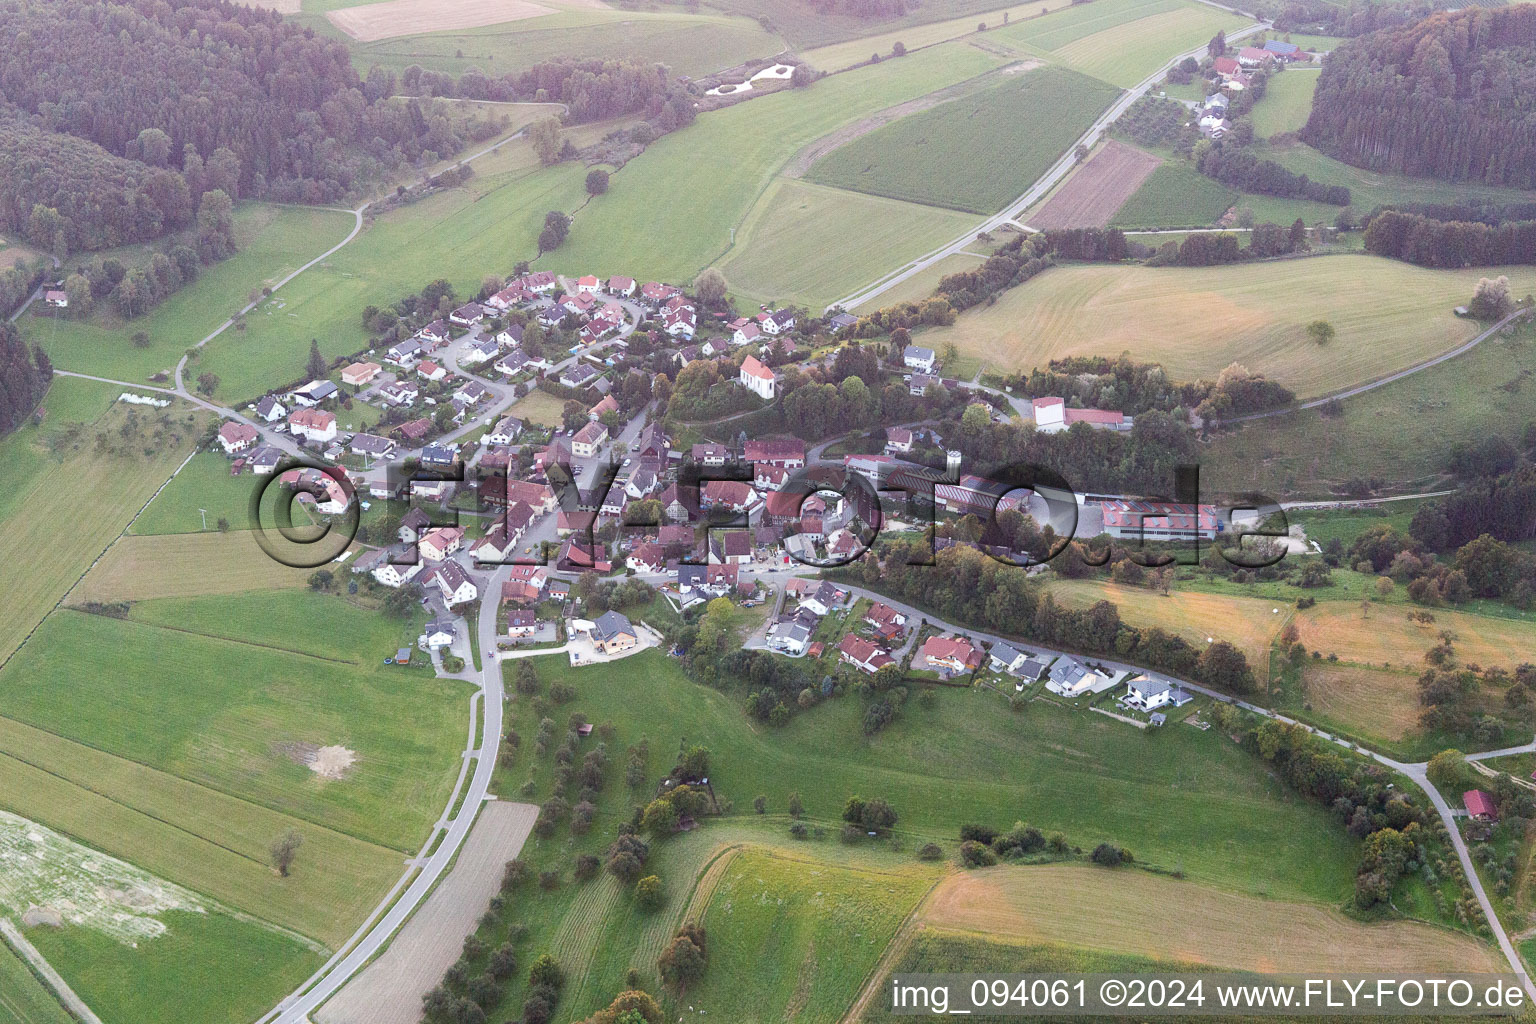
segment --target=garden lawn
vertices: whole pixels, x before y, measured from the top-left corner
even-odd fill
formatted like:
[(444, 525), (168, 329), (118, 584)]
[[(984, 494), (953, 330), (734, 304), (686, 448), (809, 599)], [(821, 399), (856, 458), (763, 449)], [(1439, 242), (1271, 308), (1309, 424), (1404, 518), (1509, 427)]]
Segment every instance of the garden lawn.
[[(1214, 224), (1238, 198), (1239, 194), (1197, 171), (1189, 162), (1177, 161), (1162, 164), (1121, 207), (1110, 221), (1112, 226), (1126, 229), (1141, 228), (1203, 227)], [(1156, 247), (1165, 239), (1150, 237), (1139, 240)]]
[(900, 925), (941, 874), (938, 866), (914, 863), (882, 869), (847, 866), (825, 858), (827, 849), (774, 849), (753, 845), (726, 856), (711, 870), (713, 890), (702, 918), (708, 937), (709, 969), (704, 978), (687, 992), (687, 1000), (709, 1016), (735, 1021), (837, 1022), (853, 1000)]
[(1004, 78), (998, 85), (897, 120), (833, 151), (813, 165), (807, 177), (822, 184), (980, 214), (996, 212), (1029, 187), (1075, 142), (1118, 92), (1103, 83), (1064, 68), (1048, 66)]
[[(246, 203), (237, 208), (235, 223), (239, 252), (229, 259), (203, 268), (199, 276), (145, 316), (125, 321), (100, 307), (88, 320), (78, 321), (48, 316), (27, 316), (18, 321), (25, 341), (43, 346), (57, 367), (126, 381), (143, 381), (158, 371), (172, 371), (182, 354), (242, 308), (259, 289), (272, 284), (342, 240), (355, 222), (349, 213), (325, 209)], [(148, 334), (149, 346), (139, 349), (130, 339), (138, 331)], [(187, 377), (189, 386), (198, 373), (190, 372)], [(295, 374), (302, 366), (302, 358), (293, 367)]]
[(1287, 132), (1299, 131), (1304, 125), (1310, 113), (1312, 99), (1320, 74), (1320, 69), (1302, 67), (1297, 69), (1295, 75), (1289, 72), (1270, 76), (1263, 97), (1254, 107), (1251, 114), (1255, 135), (1260, 139)]
[[(756, 303), (790, 300), (817, 310), (875, 279), (906, 259), (916, 258), (956, 238), (974, 224), (972, 218), (950, 211), (781, 178), (774, 182), (746, 220), (731, 251), (718, 265), (740, 298)], [(841, 243), (852, 235), (864, 242), (856, 254), (848, 252)]]
[[(427, 670), (382, 665), (383, 658), (415, 640), (419, 623), (394, 620), (340, 598), (295, 591), (269, 591), (245, 595), (148, 602), (135, 606), (133, 622), (62, 609), (42, 624), (35, 639), (0, 672), (0, 703), (11, 718), (252, 802), (404, 852), (415, 852), (455, 779), (465, 734), (460, 684), (435, 681)], [(357, 761), (345, 779), (323, 780), (300, 761), (300, 749), (341, 745), (357, 753)]]
[[(1479, 278), (1508, 272), (1514, 294), (1525, 294), (1536, 280), (1530, 267), (1436, 271), (1362, 254), (1341, 254), (1274, 262), (1195, 268), (1072, 265), (1050, 270), (1000, 295), (998, 303), (963, 313), (953, 326), (920, 331), (920, 344), (940, 350), (952, 342), (962, 355), (979, 355), (993, 371), (1026, 372), (1063, 356), (1129, 354), (1135, 360), (1161, 363), (1173, 380), (1212, 379), (1234, 360), (1283, 384), (1305, 399), (1374, 379), (1448, 351), (1475, 334), (1477, 324), (1455, 317), (1452, 309), (1469, 298)], [(1321, 347), (1307, 337), (1306, 325), (1317, 318), (1329, 321), (1338, 332), (1332, 343)], [(1340, 431), (1339, 443), (1359, 444), (1359, 437)], [(1270, 437), (1279, 425), (1271, 421), (1263, 429)], [(1389, 453), (1365, 447), (1372, 458)]]
[(165, 914), (168, 932), (132, 947), (83, 928), (31, 928), (25, 933), (93, 1011), (112, 1024), (241, 1024), (261, 1016), (322, 964), (322, 955), (260, 924), (218, 913), (206, 915), (177, 911)]
[(0, 1024), (74, 1024), (74, 1018), (64, 1010), (51, 993), (33, 974), (25, 962), (4, 943), (0, 941)]
[[(1459, 441), (1473, 442), (1496, 432), (1518, 445), (1524, 425), (1536, 417), (1536, 391), (1529, 382), (1536, 369), (1536, 336), (1526, 327), (1511, 338), (1492, 338), (1460, 357), (1342, 402), (1342, 414), (1330, 420), (1313, 409), (1267, 420), (1217, 435), (1202, 457), (1202, 481), (1219, 491), (1257, 490), (1277, 499), (1299, 495), (1330, 497), (1352, 480), (1384, 480), (1385, 490), (1406, 493), (1435, 490), (1447, 485), (1441, 473), (1450, 447)], [(1517, 295), (1532, 290), (1531, 268), (1518, 268), (1511, 277)], [(1474, 271), (1466, 274), (1470, 285), (1480, 273)]]

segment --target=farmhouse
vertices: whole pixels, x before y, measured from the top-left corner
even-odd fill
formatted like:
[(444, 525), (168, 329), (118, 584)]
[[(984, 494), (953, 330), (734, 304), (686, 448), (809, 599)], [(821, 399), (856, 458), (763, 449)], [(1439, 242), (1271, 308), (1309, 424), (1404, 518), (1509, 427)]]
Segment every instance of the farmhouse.
[(936, 356), (933, 350), (915, 345), (909, 345), (903, 351), (903, 363), (905, 367), (927, 374), (935, 373)]
[(619, 612), (610, 610), (597, 618), (594, 622), (591, 631), (591, 637), (595, 646), (604, 653), (611, 654), (633, 648), (639, 643), (638, 634), (628, 618)]
[(715, 481), (707, 481), (700, 490), (700, 503), (706, 509), (722, 509), (735, 512), (746, 512), (756, 507), (760, 500), (750, 485), (743, 481)]
[(1065, 430), (1077, 423), (1087, 423), (1091, 428), (1121, 431), (1130, 430), (1133, 425), (1133, 418), (1125, 416), (1123, 412), (1093, 409), (1067, 408), (1063, 399), (1056, 397), (1034, 398), (1032, 405), (1036, 429), (1044, 433), (1057, 433)]
[(1493, 800), (1486, 792), (1474, 789), (1463, 793), (1463, 799), (1468, 815), (1473, 821), (1490, 823), (1498, 821), (1498, 813)]
[(805, 467), (805, 443), (799, 439), (777, 439), (775, 440), (747, 440), (744, 449), (745, 460), (754, 464), (771, 464), (790, 470), (799, 469)]
[(230, 421), (223, 424), (218, 431), (218, 439), (226, 454), (232, 454), (244, 450), (255, 444), (258, 438), (258, 433), (255, 427), (248, 424)]
[(1237, 60), (1243, 67), (1255, 67), (1264, 65), (1276, 59), (1275, 54), (1267, 50), (1251, 47), (1242, 47), (1238, 53)]
[(355, 362), (343, 368), (341, 372), (342, 383), (355, 387), (362, 387), (367, 385), (381, 372), (382, 368), (380, 364), (372, 362)]
[(766, 401), (773, 401), (777, 375), (754, 356), (748, 355), (740, 366), (739, 381), (742, 386)]
[(850, 633), (843, 636), (837, 645), (840, 661), (854, 666), (865, 673), (873, 674), (886, 665), (896, 664), (895, 660), (883, 649), (871, 642)]

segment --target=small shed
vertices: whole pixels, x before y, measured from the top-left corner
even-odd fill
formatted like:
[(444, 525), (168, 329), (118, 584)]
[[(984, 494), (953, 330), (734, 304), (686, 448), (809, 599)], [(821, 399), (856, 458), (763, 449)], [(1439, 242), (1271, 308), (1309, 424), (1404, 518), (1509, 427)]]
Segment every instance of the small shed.
[(411, 650), (408, 648), (399, 648), (396, 653), (394, 660), (396, 664), (409, 664), (411, 659)]

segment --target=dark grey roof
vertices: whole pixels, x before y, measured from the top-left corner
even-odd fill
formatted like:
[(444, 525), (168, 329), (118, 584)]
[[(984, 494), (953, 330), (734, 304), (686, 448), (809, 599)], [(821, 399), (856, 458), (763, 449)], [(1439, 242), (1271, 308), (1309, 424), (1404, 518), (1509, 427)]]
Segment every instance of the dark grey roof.
[(637, 635), (633, 627), (627, 617), (618, 612), (610, 610), (595, 620), (593, 633), (600, 642), (606, 642), (623, 633)]

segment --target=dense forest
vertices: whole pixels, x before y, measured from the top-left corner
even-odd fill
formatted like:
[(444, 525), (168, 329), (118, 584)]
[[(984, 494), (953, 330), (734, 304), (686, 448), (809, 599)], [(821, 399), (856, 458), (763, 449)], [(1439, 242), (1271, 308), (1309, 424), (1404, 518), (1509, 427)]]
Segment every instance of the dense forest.
[(1331, 156), (1368, 169), (1524, 188), (1536, 187), (1536, 7), (1519, 4), (1506, 7), (1439, 13), (1413, 25), (1386, 29), (1351, 41), (1334, 50), (1322, 70), (1303, 139)]
[[(0, 0), (0, 146), (0, 230), (12, 230), (44, 248), (94, 249), (149, 238), (192, 222), (199, 196), (218, 188), (237, 201), (245, 196), (304, 202), (338, 201), (364, 179), (427, 155), (448, 156), (463, 144), (446, 117), (415, 100), (396, 100), (394, 75), (374, 72), (364, 82), (353, 67), (346, 46), (284, 21), (276, 13), (214, 0), (127, 0), (59, 0), (44, 4)], [(58, 211), (34, 223), (35, 204)]]
[(35, 361), (33, 354), (21, 340), (19, 333), (12, 324), (0, 320), (0, 436), (7, 434), (23, 424), (37, 406), (47, 388), (53, 373), (45, 355), (38, 350)]

